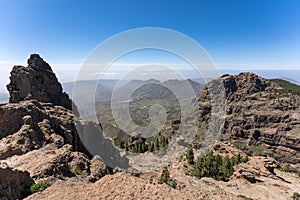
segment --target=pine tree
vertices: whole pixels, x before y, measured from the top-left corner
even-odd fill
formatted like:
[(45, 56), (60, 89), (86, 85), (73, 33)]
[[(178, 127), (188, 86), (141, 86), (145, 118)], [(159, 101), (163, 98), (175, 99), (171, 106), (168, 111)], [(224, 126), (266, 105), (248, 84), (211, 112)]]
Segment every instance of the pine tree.
[(168, 167), (164, 167), (164, 168), (161, 175), (159, 182), (160, 184), (167, 183), (170, 179), (170, 174), (167, 168)]
[(157, 137), (155, 141), (154, 150), (156, 151), (160, 149), (159, 144), (159, 139)]
[(194, 156), (193, 149), (191, 148), (189, 148), (186, 154), (187, 163), (193, 165), (194, 163)]
[(148, 150), (151, 152), (155, 151), (154, 150), (154, 143), (152, 142), (151, 141), (148, 145)]
[(161, 148), (163, 148), (165, 145), (165, 136), (162, 136), (159, 143)]
[(232, 163), (231, 160), (230, 160), (228, 155), (227, 154), (224, 158), (220, 169), (222, 174), (221, 180), (226, 180), (224, 181), (228, 180), (228, 177), (230, 177), (233, 171)]
[(129, 142), (125, 141), (125, 150), (128, 151), (129, 151), (128, 143)]

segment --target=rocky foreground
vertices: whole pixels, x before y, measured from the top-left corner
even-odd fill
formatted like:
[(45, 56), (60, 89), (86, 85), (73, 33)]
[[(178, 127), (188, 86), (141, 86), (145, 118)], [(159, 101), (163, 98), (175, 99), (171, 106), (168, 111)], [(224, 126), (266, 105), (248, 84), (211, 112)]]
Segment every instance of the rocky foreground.
[[(237, 76), (225, 75), (216, 80), (224, 84), (226, 95), (226, 107), (225, 124), (222, 130), (221, 141), (215, 143), (212, 148), (214, 154), (230, 157), (240, 155), (249, 157), (249, 161), (234, 166), (234, 172), (228, 182), (220, 181), (205, 177), (200, 179), (188, 175), (192, 167), (188, 165), (185, 156), (169, 165), (170, 178), (177, 183), (171, 187), (167, 184), (159, 184), (162, 171), (155, 171), (144, 173), (128, 173), (113, 169), (102, 162), (105, 151), (111, 144), (104, 143), (101, 157), (92, 155), (81, 140), (75, 125), (91, 127), (103, 137), (101, 128), (97, 128), (95, 123), (81, 120), (75, 105), (63, 91), (61, 86), (51, 68), (39, 55), (35, 54), (30, 56), (27, 67), (15, 66), (12, 71), (8, 88), (10, 95), (10, 103), (0, 105), (0, 199), (153, 199), (292, 199), (296, 192), (300, 193), (300, 177), (296, 174), (300, 169), (299, 165), (300, 157), (300, 135), (299, 96), (286, 91), (277, 84), (259, 77), (251, 73), (243, 73)], [(203, 135), (207, 133), (206, 126), (211, 120), (211, 110), (209, 90), (210, 82), (199, 96), (200, 128), (197, 139), (193, 145), (196, 158), (200, 154)], [(41, 190), (33, 190), (36, 185), (45, 185)], [(289, 169), (281, 170), (289, 163)]]

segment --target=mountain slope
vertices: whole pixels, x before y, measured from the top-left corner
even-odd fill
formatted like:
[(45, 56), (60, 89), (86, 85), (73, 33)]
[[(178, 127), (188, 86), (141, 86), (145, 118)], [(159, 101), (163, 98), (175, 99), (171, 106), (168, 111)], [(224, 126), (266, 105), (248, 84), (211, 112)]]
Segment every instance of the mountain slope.
[[(242, 73), (236, 76), (226, 75), (217, 80), (225, 85), (226, 97), (226, 107), (225, 124), (221, 131), (221, 139), (229, 141), (239, 148), (251, 155), (269, 155), (283, 162), (296, 163), (300, 163), (300, 119), (299, 112), (300, 98), (297, 94), (294, 85), (281, 81), (279, 83), (284, 83), (283, 87), (276, 83), (262, 78), (252, 73)], [(199, 109), (201, 117), (200, 122), (201, 127), (199, 135), (205, 134), (205, 126), (210, 120), (210, 106), (209, 89), (212, 84), (208, 84), (201, 93), (199, 97)]]

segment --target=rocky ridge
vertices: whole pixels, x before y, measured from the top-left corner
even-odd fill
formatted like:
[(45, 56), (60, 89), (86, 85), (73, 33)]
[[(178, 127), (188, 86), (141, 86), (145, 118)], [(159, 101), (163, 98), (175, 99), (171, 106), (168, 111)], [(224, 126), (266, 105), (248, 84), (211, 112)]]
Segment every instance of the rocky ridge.
[[(217, 80), (224, 84), (226, 96), (226, 105), (225, 124), (221, 131), (221, 139), (232, 142), (238, 148), (250, 155), (268, 155), (273, 157), (280, 161), (292, 163), (296, 164), (300, 162), (300, 125), (299, 114), (300, 96), (284, 91), (279, 85), (275, 83), (260, 77), (252, 73), (242, 73), (236, 76), (228, 75), (224, 75)], [(213, 83), (209, 83), (200, 94), (198, 101), (198, 106), (200, 113), (200, 135), (204, 134), (205, 125), (211, 121), (211, 108), (209, 90)]]

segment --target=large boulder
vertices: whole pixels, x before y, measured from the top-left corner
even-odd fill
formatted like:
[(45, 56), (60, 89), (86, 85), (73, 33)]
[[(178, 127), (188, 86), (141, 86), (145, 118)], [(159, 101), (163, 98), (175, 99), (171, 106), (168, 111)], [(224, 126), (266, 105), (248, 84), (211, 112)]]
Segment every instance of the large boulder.
[(49, 64), (42, 59), (38, 54), (32, 54), (27, 62), (28, 66), (27, 67), (21, 66), (14, 66), (11, 72), (10, 82), (7, 86), (10, 95), (9, 102), (12, 103), (17, 103), (21, 101), (26, 100), (35, 99), (41, 102), (50, 103), (57, 105), (62, 106), (70, 110), (74, 109), (73, 110), (74, 114), (79, 115), (77, 108), (69, 98), (69, 97), (64, 91), (63, 93), (62, 87), (57, 78), (55, 74), (52, 70)]

